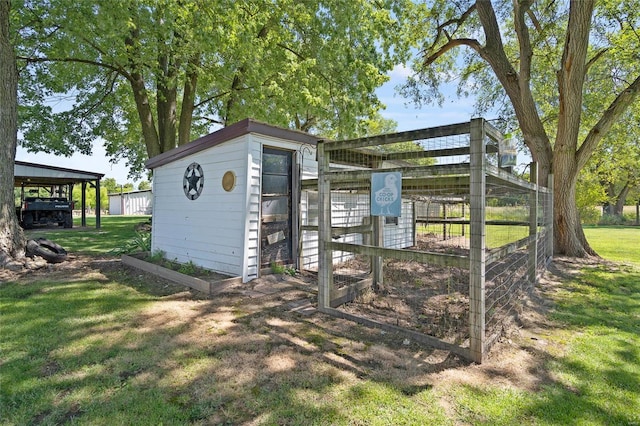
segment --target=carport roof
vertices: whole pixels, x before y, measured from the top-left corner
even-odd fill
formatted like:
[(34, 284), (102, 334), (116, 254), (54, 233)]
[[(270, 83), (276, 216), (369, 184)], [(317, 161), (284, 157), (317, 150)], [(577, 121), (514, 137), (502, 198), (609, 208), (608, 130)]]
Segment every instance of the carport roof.
[(48, 185), (63, 185), (89, 181), (96, 181), (103, 178), (104, 174), (92, 172), (70, 169), (53, 166), (18, 161), (14, 161), (14, 186), (18, 187), (23, 185), (27, 186)]

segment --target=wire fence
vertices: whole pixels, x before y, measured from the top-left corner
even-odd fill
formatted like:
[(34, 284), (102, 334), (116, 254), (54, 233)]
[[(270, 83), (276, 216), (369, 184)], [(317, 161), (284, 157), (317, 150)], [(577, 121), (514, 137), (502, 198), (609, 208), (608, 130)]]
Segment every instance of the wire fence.
[(503, 170), (502, 135), (481, 118), (467, 123), (340, 142), (321, 142), (318, 146), (319, 175), (316, 188), (306, 188), (302, 194), (302, 231), (301, 266), (318, 272), (319, 308), (328, 313), (362, 323), (405, 333), (415, 340), (452, 351), (480, 363), (508, 318), (513, 316), (523, 295), (543, 270), (550, 256), (551, 192)]

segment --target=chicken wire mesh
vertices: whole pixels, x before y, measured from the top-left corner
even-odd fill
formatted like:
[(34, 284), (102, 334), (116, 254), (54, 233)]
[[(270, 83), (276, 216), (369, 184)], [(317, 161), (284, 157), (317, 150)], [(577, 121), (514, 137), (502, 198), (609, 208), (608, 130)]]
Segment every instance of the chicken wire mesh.
[[(319, 175), (317, 190), (305, 190), (301, 196), (303, 233), (302, 264), (304, 268), (317, 270), (319, 278), (319, 306), (329, 313), (341, 312), (352, 319), (366, 318), (366, 323), (393, 326), (436, 339), (447, 344), (473, 351), (479, 337), (482, 354), (489, 343), (485, 337), (497, 334), (504, 318), (513, 313), (523, 292), (551, 255), (548, 249), (549, 194), (501, 169), (500, 134), (481, 119), (481, 129), (473, 134), (473, 122), (355, 140), (318, 144)], [(472, 288), (480, 271), (482, 276), (481, 310), (474, 301), (479, 295)], [(473, 159), (473, 146), (481, 146), (480, 161)], [(473, 175), (479, 164), (481, 173)], [(477, 333), (479, 317), (481, 332)]]

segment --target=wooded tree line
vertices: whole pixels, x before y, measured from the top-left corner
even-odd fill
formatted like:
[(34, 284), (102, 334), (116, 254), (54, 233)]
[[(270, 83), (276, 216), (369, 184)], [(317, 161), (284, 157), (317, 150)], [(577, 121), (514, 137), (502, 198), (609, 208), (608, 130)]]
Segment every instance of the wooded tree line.
[[(313, 0), (233, 1), (115, 0), (107, 2), (64, 0), (27, 0), (15, 1), (1, 0), (3, 75), (12, 69), (19, 75), (18, 121), (22, 134), (21, 143), (26, 149), (68, 155), (76, 151), (89, 153), (93, 139), (101, 137), (112, 159), (125, 159), (135, 173), (141, 171), (145, 160), (209, 132), (213, 126), (223, 126), (248, 117), (337, 139), (352, 137), (390, 126), (380, 117), (381, 104), (374, 93), (395, 65), (410, 63), (414, 73), (401, 92), (416, 103), (443, 102), (439, 87), (445, 82), (458, 81), (459, 94), (476, 96), (478, 114), (497, 110), (501, 129), (516, 133), (538, 163), (543, 185), (550, 174), (554, 175), (556, 252), (568, 255), (592, 254), (581, 228), (576, 201), (580, 184), (614, 182), (611, 192), (626, 178), (632, 191), (638, 167), (604, 167), (637, 156), (640, 31), (639, 0), (517, 1), (378, 0), (327, 1)], [(1, 139), (10, 156), (0, 158), (3, 172), (9, 170), (15, 151), (15, 137)], [(3, 135), (13, 133), (11, 122), (2, 121)], [(11, 221), (3, 213), (0, 222)]]

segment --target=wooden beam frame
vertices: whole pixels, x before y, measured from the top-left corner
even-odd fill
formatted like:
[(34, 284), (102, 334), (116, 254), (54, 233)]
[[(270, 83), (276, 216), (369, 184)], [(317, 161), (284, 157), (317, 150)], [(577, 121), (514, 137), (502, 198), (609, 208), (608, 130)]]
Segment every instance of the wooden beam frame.
[(413, 261), (435, 265), (468, 269), (469, 265), (469, 257), (467, 256), (428, 252), (380, 247), (372, 245), (365, 245), (349, 243), (335, 242), (331, 242), (326, 245), (331, 249), (370, 256), (380, 256), (386, 258), (391, 258), (408, 261)]
[(484, 145), (485, 133), (483, 127), (484, 119), (474, 119), (471, 123), (471, 159), (470, 194), (470, 233), (471, 245), (469, 261), (470, 277), (469, 287), (470, 309), (469, 313), (470, 341), (469, 353), (472, 360), (478, 363), (482, 363), (485, 355), (485, 270), (486, 266), (485, 251), (485, 205), (486, 169)]
[[(502, 138), (500, 132), (480, 117), (470, 122), (400, 133), (341, 141), (318, 142), (318, 179), (302, 181), (302, 189), (318, 189), (319, 207), (319, 226), (302, 226), (302, 230), (317, 230), (319, 237), (318, 307), (320, 311), (363, 324), (389, 330), (400, 331), (434, 347), (446, 349), (480, 364), (484, 361), (490, 343), (487, 337), (486, 323), (485, 276), (487, 266), (529, 245), (529, 279), (536, 279), (538, 239), (545, 234), (552, 243), (552, 229), (547, 215), (543, 218), (544, 232), (538, 232), (542, 221), (537, 220), (540, 194), (548, 197), (547, 203), (552, 204), (552, 191), (537, 186), (537, 168), (532, 164), (532, 182), (526, 182), (499, 168), (487, 163), (486, 153), (495, 153)], [(447, 267), (456, 267), (469, 270), (469, 348), (448, 344), (437, 338), (353, 315), (334, 309), (345, 301), (352, 300), (358, 292), (370, 285), (382, 284), (382, 261), (385, 257)], [(357, 226), (331, 227), (331, 191), (369, 192), (372, 172), (402, 172), (402, 196), (417, 201), (422, 194), (443, 198), (462, 195), (461, 201), (469, 203), (469, 218), (427, 218), (428, 223), (469, 225), (470, 248), (468, 256), (464, 256), (384, 247), (381, 217), (371, 218), (370, 223)], [(530, 192), (529, 220), (518, 221), (504, 220), (486, 220), (487, 191), (495, 195), (491, 187)], [(339, 292), (334, 289), (333, 256), (334, 250), (371, 257), (372, 269), (371, 278), (365, 279)], [(401, 153), (387, 153), (366, 148), (393, 143), (450, 136), (469, 134), (469, 146)], [(529, 236), (489, 251), (486, 250), (486, 225), (529, 226)], [(410, 159), (469, 155), (469, 163), (426, 165), (412, 165), (406, 162), (398, 167), (379, 168), (384, 160), (398, 161)], [(333, 238), (352, 233), (358, 233), (368, 237), (363, 244), (336, 242)], [(419, 221), (414, 203), (414, 244)], [(350, 164), (361, 168), (347, 169), (330, 166), (339, 163)], [(545, 251), (552, 250), (552, 246), (546, 245)]]

